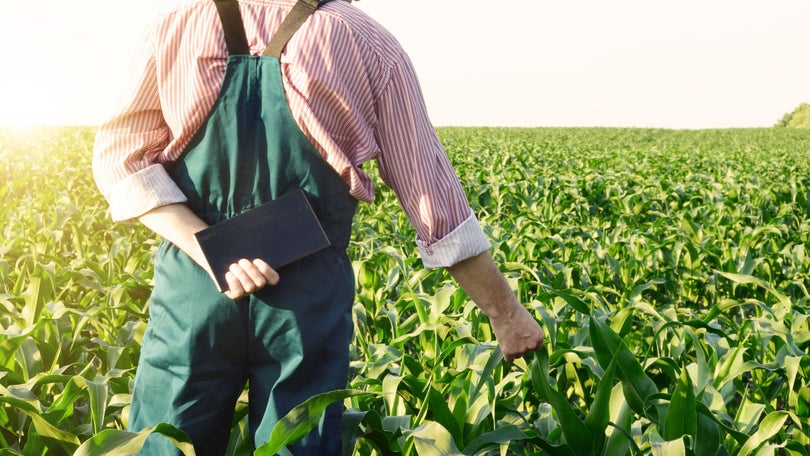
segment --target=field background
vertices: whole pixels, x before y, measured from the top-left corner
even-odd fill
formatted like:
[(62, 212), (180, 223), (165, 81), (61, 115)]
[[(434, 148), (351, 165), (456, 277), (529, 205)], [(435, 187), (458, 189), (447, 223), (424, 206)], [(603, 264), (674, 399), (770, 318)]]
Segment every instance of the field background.
[[(810, 251), (810, 130), (788, 128), (720, 130), (442, 128), (438, 130), (476, 212), (493, 244), (493, 254), (522, 300), (542, 323), (548, 337), (544, 353), (505, 365), (484, 319), (444, 271), (423, 271), (413, 243), (414, 234), (390, 192), (380, 184), (375, 205), (361, 204), (350, 249), (357, 277), (356, 324), (350, 390), (314, 401), (311, 411), (333, 399), (346, 403), (345, 454), (413, 454), (696, 455), (808, 454), (810, 439)], [(107, 209), (89, 174), (94, 129), (86, 128), (0, 129), (0, 447), (0, 455), (117, 454), (114, 449), (136, 448), (147, 434), (124, 433), (133, 378), (144, 328), (152, 277), (152, 257), (158, 242), (142, 226), (110, 224)], [(247, 454), (244, 402), (237, 405), (230, 454)], [(182, 436), (169, 427), (154, 429), (187, 450)]]

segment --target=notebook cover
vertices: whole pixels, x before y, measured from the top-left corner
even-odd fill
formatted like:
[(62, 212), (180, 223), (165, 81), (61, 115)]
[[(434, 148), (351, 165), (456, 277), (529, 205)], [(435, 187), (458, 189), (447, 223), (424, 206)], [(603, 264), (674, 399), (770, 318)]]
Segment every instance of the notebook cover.
[(214, 274), (220, 292), (228, 289), (225, 275), (230, 265), (243, 258), (251, 260), (260, 257), (273, 268), (278, 269), (310, 254), (328, 247), (330, 243), (303, 190), (298, 189), (220, 223), (214, 225), (195, 234), (196, 239), (204, 254)]

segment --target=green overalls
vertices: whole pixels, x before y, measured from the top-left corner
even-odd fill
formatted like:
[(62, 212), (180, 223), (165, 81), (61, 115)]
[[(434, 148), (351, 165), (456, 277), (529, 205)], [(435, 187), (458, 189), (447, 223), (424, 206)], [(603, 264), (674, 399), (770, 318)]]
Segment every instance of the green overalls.
[[(354, 276), (346, 254), (356, 202), (345, 183), (305, 137), (291, 115), (283, 90), (278, 56), (250, 56), (236, 0), (215, 0), (223, 23), (229, 54), (220, 96), (181, 159), (169, 171), (188, 199), (189, 208), (212, 225), (300, 187), (306, 192), (333, 246), (279, 270), (280, 282), (234, 302), (218, 292), (210, 276), (174, 245), (163, 241), (155, 258), (155, 285), (150, 302), (150, 320), (143, 342), (134, 388), (129, 429), (136, 430), (162, 422), (171, 423), (190, 435), (198, 455), (223, 455), (228, 441), (236, 402), (247, 381), (249, 392), (249, 424), (256, 447), (265, 442), (277, 420), (313, 394), (346, 387), (349, 361), (348, 348), (352, 334), (351, 308), (354, 295)], [(341, 429), (340, 406), (331, 408), (319, 427), (290, 450), (295, 455), (338, 455)], [(152, 456), (177, 454), (175, 447), (164, 437), (151, 436), (141, 454)], [(298, 27), (283, 26), (268, 47), (279, 51)]]

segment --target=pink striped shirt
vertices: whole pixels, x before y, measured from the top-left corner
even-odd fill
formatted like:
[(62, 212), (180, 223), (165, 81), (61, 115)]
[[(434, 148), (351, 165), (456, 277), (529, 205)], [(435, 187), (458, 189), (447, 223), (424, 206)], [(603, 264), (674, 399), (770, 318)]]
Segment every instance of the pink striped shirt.
[[(448, 266), (489, 249), (489, 245), (471, 209), (442, 146), (428, 118), (421, 91), (411, 63), (394, 37), (360, 10), (343, 1), (331, 1), (320, 8), (290, 40), (281, 58), (282, 78), (291, 111), (301, 129), (325, 159), (348, 184), (352, 195), (362, 201), (373, 202), (373, 182), (361, 169), (360, 164), (376, 158), (383, 181), (392, 188), (417, 233), (417, 244), (426, 267)], [(163, 15), (149, 32), (142, 52), (136, 59), (131, 82), (117, 111), (99, 128), (95, 144), (93, 167), (97, 184), (111, 205), (112, 218), (117, 221), (131, 220), (158, 206), (187, 201), (165, 170), (176, 161), (209, 112), (218, 94), (224, 72), (227, 52), (218, 15), (212, 0), (192, 0)], [(259, 55), (295, 0), (241, 0), (239, 4), (252, 54)]]

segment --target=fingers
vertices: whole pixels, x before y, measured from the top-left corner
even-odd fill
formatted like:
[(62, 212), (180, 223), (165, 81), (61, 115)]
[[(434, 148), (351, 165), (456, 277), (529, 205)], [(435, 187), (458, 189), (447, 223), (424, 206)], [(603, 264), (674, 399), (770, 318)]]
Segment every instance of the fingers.
[(252, 263), (256, 269), (264, 278), (267, 284), (271, 285), (275, 285), (279, 282), (279, 277), (278, 273), (267, 264), (267, 263), (260, 259), (255, 259)]
[(544, 335), (542, 330), (538, 333), (524, 336), (517, 344), (509, 347), (508, 346), (506, 352), (502, 346), (505, 361), (511, 362), (532, 352), (536, 352), (541, 350), (544, 342)]
[(502, 351), (505, 361), (509, 362), (535, 351), (541, 350), (544, 342), (544, 333), (542, 329), (535, 319), (521, 305), (516, 311), (503, 320), (492, 321), (493, 329)]
[(226, 275), (226, 279), (229, 289), (225, 294), (232, 299), (237, 299), (244, 296), (258, 291), (268, 285), (274, 285), (278, 283), (279, 279), (278, 273), (265, 262), (259, 259), (252, 260), (242, 259), (230, 266), (229, 271)]

